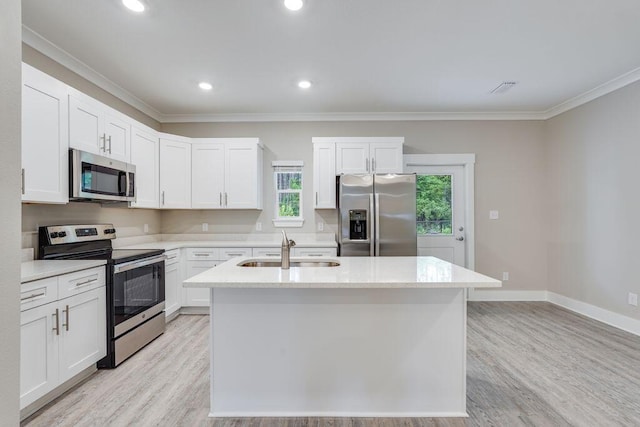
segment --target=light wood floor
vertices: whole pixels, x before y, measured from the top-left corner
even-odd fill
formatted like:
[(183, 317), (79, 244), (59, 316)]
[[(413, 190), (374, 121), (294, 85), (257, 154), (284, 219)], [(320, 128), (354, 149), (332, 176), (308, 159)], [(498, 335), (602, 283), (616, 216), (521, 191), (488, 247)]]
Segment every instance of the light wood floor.
[(208, 316), (181, 316), (169, 324), (165, 334), (115, 370), (101, 371), (24, 422), (27, 426), (185, 426), (264, 427), (287, 426), (295, 427), (420, 426), (640, 426), (640, 338), (570, 312), (548, 303), (473, 302), (469, 304), (467, 419), (424, 419), (301, 418), (291, 419), (261, 418), (208, 420)]

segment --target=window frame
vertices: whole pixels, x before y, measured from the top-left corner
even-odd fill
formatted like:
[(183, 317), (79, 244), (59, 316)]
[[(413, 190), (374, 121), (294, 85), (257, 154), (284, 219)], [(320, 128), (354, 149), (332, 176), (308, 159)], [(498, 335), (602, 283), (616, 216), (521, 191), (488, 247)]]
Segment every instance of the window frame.
[[(302, 227), (304, 223), (303, 209), (304, 203), (304, 163), (301, 161), (272, 161), (273, 173), (274, 205), (274, 215), (273, 223), (275, 227)], [(280, 194), (299, 194), (299, 215), (295, 217), (284, 217), (280, 216)], [(288, 189), (284, 190), (278, 189), (278, 175), (284, 173), (300, 173), (300, 189)]]

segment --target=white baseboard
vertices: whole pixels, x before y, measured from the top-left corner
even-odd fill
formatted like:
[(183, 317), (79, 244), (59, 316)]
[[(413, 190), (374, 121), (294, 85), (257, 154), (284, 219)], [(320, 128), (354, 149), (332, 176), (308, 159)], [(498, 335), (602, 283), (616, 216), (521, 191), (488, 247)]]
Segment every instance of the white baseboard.
[(552, 292), (548, 292), (548, 301), (552, 303), (585, 316), (609, 325), (633, 334), (640, 336), (640, 320), (629, 317), (580, 301)]
[(469, 293), (468, 301), (548, 301), (547, 295), (547, 291), (527, 290), (472, 290), (474, 291)]
[(253, 418), (257, 417), (264, 418), (269, 418), (273, 417), (282, 418), (289, 418), (293, 417), (300, 418), (314, 417), (345, 418), (390, 418), (394, 417), (411, 418), (468, 418), (467, 412), (334, 412), (328, 411), (326, 412), (210, 412), (208, 416), (211, 418)]

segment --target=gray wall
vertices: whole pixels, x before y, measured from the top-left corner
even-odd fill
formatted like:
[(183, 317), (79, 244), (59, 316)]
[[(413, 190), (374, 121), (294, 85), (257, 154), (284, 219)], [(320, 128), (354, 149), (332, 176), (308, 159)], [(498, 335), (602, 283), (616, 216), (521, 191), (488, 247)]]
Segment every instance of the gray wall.
[(546, 124), (547, 194), (549, 210), (547, 214), (548, 240), (547, 256), (549, 290), (600, 307), (635, 318), (640, 320), (640, 309), (627, 304), (628, 291), (640, 294), (640, 283), (637, 270), (639, 249), (635, 246), (640, 239), (639, 217), (640, 209), (640, 191), (638, 187), (638, 160), (640, 156), (640, 83), (635, 83), (549, 120)]
[[(301, 160), (305, 161), (304, 180), (304, 206), (305, 224), (301, 232), (313, 232), (318, 221), (327, 222), (327, 230), (336, 231), (337, 218), (334, 210), (316, 211), (312, 210), (312, 137), (327, 136), (405, 136), (405, 153), (476, 153), (475, 193), (476, 213), (476, 270), (500, 279), (503, 271), (510, 271), (510, 281), (504, 283), (504, 290), (546, 290), (545, 221), (543, 129), (545, 123), (534, 121), (444, 121), (412, 122), (311, 122), (263, 123), (187, 123), (162, 124), (162, 131), (192, 137), (225, 137), (258, 136), (265, 145), (264, 211), (167, 211), (162, 214), (162, 233), (200, 232), (202, 222), (210, 222), (209, 232), (251, 232), (255, 230), (255, 222), (262, 222), (264, 232), (274, 232), (272, 225), (274, 207), (271, 160)], [(491, 222), (487, 216), (490, 209), (500, 210), (500, 220)]]
[(2, 63), (0, 68), (0, 215), (3, 230), (0, 248), (0, 424), (4, 426), (19, 425), (19, 361), (20, 341), (19, 334), (20, 230), (20, 165), (21, 64), (21, 4), (19, 0), (3, 0), (0, 4), (0, 56)]

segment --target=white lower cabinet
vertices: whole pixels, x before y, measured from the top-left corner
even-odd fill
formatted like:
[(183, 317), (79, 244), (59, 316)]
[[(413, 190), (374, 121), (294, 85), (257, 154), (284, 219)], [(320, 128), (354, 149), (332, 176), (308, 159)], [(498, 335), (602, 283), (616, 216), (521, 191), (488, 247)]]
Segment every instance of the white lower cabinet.
[(180, 309), (181, 305), (181, 291), (180, 256), (180, 249), (168, 251), (164, 254), (168, 257), (165, 261), (165, 315), (168, 317)]
[[(33, 307), (33, 302), (41, 292), (29, 290), (23, 297), (21, 319), (20, 409), (24, 408), (95, 363), (106, 355), (106, 295), (104, 279), (104, 267), (84, 271), (97, 274), (101, 281), (100, 287), (80, 291), (65, 298)], [(22, 285), (23, 288), (36, 289), (41, 282), (41, 289), (51, 289), (51, 281), (57, 278), (50, 278)], [(57, 277), (59, 287), (69, 283), (69, 277), (75, 277), (77, 273)], [(57, 295), (65, 294), (58, 289)]]
[[(194, 307), (209, 307), (210, 295), (209, 288), (184, 288), (184, 305)], [(218, 265), (220, 261), (210, 260), (206, 260), (202, 261), (187, 261), (187, 279), (208, 270)]]

